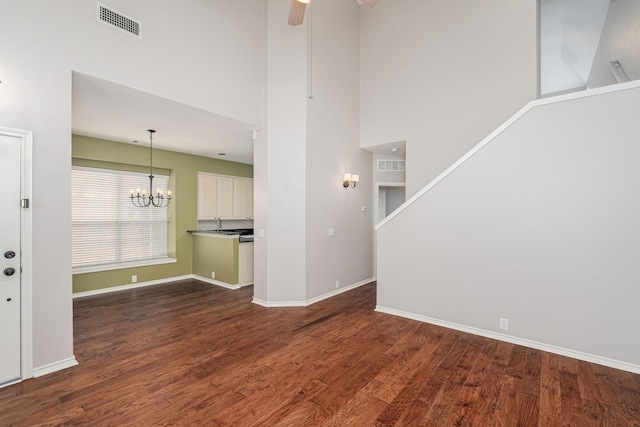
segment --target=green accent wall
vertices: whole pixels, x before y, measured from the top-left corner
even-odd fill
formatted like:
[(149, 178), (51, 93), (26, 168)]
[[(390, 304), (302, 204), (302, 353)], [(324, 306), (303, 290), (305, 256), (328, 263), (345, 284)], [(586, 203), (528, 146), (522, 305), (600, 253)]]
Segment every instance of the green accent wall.
[[(138, 283), (194, 274), (193, 236), (186, 231), (197, 229), (197, 171), (251, 178), (253, 177), (253, 166), (245, 164), (158, 149), (154, 148), (153, 155), (154, 170), (170, 172), (169, 186), (172, 191), (173, 199), (171, 206), (169, 232), (174, 247), (170, 255), (178, 260), (174, 263), (142, 267), (126, 268), (101, 272), (77, 274), (73, 274), (73, 293), (82, 292), (130, 284), (132, 275), (138, 275)], [(118, 170), (147, 171), (149, 163), (149, 146), (127, 144), (72, 134), (72, 163), (76, 165), (113, 168)], [(216, 280), (227, 282), (223, 277), (219, 278), (216, 270)], [(237, 283), (237, 267), (234, 282), (227, 283)], [(210, 272), (202, 277), (212, 277)], [(237, 246), (234, 251), (237, 260)]]
[(194, 250), (193, 263), (193, 274), (206, 278), (212, 278), (211, 273), (215, 272), (215, 280), (227, 283), (233, 285), (238, 284), (238, 262), (239, 240), (236, 238), (220, 238), (209, 236), (193, 236), (193, 246)]

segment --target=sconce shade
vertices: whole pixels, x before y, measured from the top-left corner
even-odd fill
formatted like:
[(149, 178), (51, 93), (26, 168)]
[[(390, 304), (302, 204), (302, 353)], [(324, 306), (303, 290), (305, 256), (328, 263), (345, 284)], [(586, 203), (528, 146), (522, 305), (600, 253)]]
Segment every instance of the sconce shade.
[(346, 188), (350, 187), (355, 188), (357, 183), (358, 181), (359, 183), (359, 175), (355, 174), (348, 173), (344, 173), (343, 182), (343, 187)]

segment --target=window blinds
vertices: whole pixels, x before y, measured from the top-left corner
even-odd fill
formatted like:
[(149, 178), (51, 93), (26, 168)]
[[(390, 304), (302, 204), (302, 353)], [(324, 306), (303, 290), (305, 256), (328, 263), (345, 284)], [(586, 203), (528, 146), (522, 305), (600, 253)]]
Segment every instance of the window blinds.
[[(140, 173), (81, 167), (74, 166), (72, 170), (72, 267), (80, 267), (163, 258), (167, 258), (168, 234), (168, 208), (158, 208), (154, 207), (140, 208), (133, 206), (129, 198), (130, 190), (143, 189), (149, 191), (149, 180), (148, 175)], [(154, 194), (159, 189), (167, 194), (168, 176), (154, 174)]]

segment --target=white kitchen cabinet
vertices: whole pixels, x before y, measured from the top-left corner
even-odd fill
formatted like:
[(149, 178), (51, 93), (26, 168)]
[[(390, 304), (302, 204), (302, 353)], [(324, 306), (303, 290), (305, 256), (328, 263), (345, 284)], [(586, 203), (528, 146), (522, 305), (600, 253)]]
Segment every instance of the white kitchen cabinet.
[(253, 180), (245, 178), (233, 178), (233, 188), (234, 192), (233, 197), (233, 211), (234, 219), (238, 219), (242, 220), (253, 219)]
[(248, 215), (249, 219), (253, 220), (254, 218), (254, 183), (253, 179), (250, 179), (248, 183), (248, 203)]
[(198, 175), (198, 185), (197, 192), (198, 196), (197, 205), (198, 220), (233, 219), (233, 177), (223, 176), (199, 172)]
[(216, 176), (210, 174), (198, 173), (197, 192), (198, 196), (197, 205), (197, 214), (198, 220), (213, 220), (217, 219), (216, 179)]
[(222, 220), (234, 218), (233, 211), (233, 178), (224, 176), (216, 176), (216, 193), (217, 217)]

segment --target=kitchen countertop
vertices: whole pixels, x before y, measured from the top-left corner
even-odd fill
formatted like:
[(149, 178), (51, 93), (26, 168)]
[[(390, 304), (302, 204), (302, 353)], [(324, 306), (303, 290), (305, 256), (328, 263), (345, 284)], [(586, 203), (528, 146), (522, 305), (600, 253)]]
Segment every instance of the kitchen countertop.
[(210, 230), (189, 230), (187, 231), (193, 235), (200, 236), (201, 236), (221, 238), (239, 238), (240, 234), (239, 233), (235, 234), (231, 234), (218, 231)]
[(253, 241), (253, 234), (246, 234), (246, 231), (234, 230), (186, 230), (193, 235), (200, 236), (219, 238), (226, 238), (231, 239), (243, 237), (240, 242), (243, 243)]

